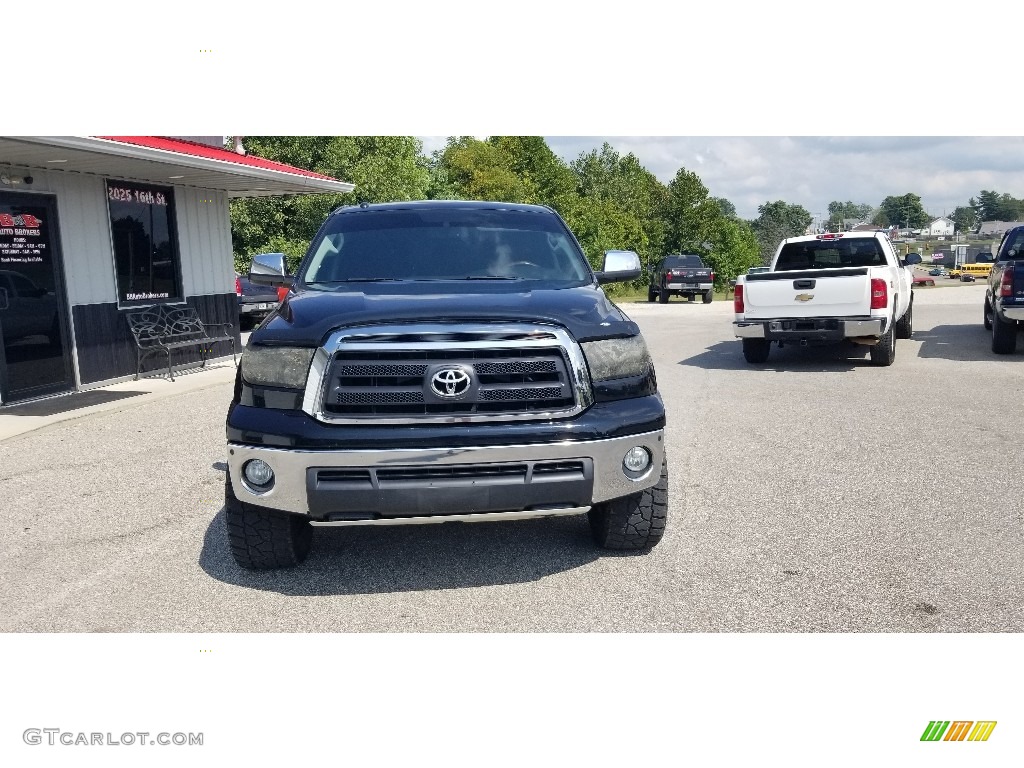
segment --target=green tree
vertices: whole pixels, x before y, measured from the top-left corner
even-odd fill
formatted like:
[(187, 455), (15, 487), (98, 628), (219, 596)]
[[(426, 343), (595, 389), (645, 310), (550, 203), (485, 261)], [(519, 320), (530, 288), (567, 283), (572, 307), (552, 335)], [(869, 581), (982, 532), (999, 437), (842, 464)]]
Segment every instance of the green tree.
[(971, 232), (975, 231), (980, 223), (977, 208), (977, 204), (974, 198), (970, 198), (968, 206), (958, 206), (950, 217), (953, 221), (957, 232)]
[[(644, 168), (632, 153), (622, 156), (606, 142), (601, 149), (582, 154), (569, 166), (576, 179), (578, 192), (576, 208), (567, 215), (567, 222), (574, 231), (579, 227), (585, 231), (590, 231), (596, 215), (607, 215), (624, 225), (623, 233), (632, 233), (631, 239), (609, 247), (628, 248), (637, 252), (647, 264), (663, 255), (666, 232), (665, 209), (668, 193), (666, 188), (654, 175)], [(593, 262), (604, 248), (598, 248), (597, 241), (585, 236), (579, 240)]]
[(783, 239), (803, 235), (813, 220), (813, 216), (803, 206), (788, 204), (781, 200), (768, 202), (758, 207), (759, 216), (753, 223), (753, 230), (757, 238), (762, 265), (769, 265), (779, 244)]
[[(461, 199), (527, 203), (541, 203), (541, 194), (536, 182), (515, 170), (513, 160), (505, 150), (495, 142), (482, 141), (473, 137), (454, 137), (449, 139), (436, 164), (434, 171), (435, 181), (443, 178), (445, 197)], [(434, 189), (435, 194), (440, 190)]]
[(719, 204), (709, 197), (707, 189), (695, 173), (681, 167), (669, 184), (665, 212), (667, 220), (666, 247), (669, 252), (704, 252), (704, 243), (710, 242), (715, 229), (723, 216)]
[(737, 219), (737, 212), (734, 204), (726, 198), (720, 198), (714, 197), (710, 199), (717, 204), (722, 215), (726, 218), (733, 219)]
[(978, 211), (978, 215), (981, 221), (985, 221), (1002, 220), (999, 214), (1000, 204), (1000, 197), (997, 192), (989, 190), (982, 190), (979, 194), (977, 199)]
[(1017, 221), (1021, 219), (1024, 211), (1024, 201), (1015, 198), (1007, 193), (1000, 196), (997, 212), (999, 219), (1005, 221)]
[(250, 154), (321, 173), (355, 184), (355, 191), (344, 195), (322, 194), (240, 199), (231, 201), (230, 208), (233, 248), (236, 265), (244, 272), (252, 255), (272, 251), (285, 252), (293, 269), (304, 253), (311, 239), (330, 211), (344, 204), (420, 199), (426, 196), (429, 179), (428, 163), (422, 152), (422, 143), (414, 137), (390, 136), (355, 136), (339, 137), (317, 136), (245, 136), (245, 147)]
[(758, 239), (750, 224), (735, 218), (729, 218), (722, 216), (713, 224), (708, 242), (710, 246), (704, 260), (713, 268), (716, 276), (716, 282), (722, 287), (750, 268), (762, 263)]
[(837, 231), (844, 226), (845, 221), (851, 219), (864, 222), (871, 215), (873, 208), (870, 204), (858, 204), (851, 201), (831, 201), (828, 206), (829, 219), (826, 223), (826, 228), (832, 231)]
[(884, 215), (884, 220), (879, 218), (879, 222), (882, 226), (897, 225), (901, 227), (920, 228), (926, 226), (933, 218), (923, 210), (920, 196), (911, 193), (900, 196), (887, 196), (880, 205), (880, 213)]
[(510, 169), (524, 180), (533, 190), (538, 202), (548, 205), (564, 216), (571, 210), (577, 199), (577, 179), (569, 166), (550, 149), (542, 136), (498, 136), (489, 138), (488, 142), (498, 149), (507, 159)]

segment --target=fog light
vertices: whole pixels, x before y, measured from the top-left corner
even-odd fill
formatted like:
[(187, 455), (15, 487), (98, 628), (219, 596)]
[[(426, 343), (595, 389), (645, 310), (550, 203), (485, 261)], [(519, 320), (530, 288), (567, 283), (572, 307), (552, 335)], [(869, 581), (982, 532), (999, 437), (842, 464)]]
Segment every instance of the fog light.
[(623, 460), (623, 465), (627, 471), (634, 473), (642, 472), (648, 468), (651, 462), (651, 454), (647, 449), (639, 446), (635, 446), (626, 453)]
[(243, 467), (244, 475), (248, 482), (254, 486), (262, 488), (272, 484), (274, 477), (274, 473), (270, 466), (265, 462), (259, 459), (254, 459), (247, 462)]

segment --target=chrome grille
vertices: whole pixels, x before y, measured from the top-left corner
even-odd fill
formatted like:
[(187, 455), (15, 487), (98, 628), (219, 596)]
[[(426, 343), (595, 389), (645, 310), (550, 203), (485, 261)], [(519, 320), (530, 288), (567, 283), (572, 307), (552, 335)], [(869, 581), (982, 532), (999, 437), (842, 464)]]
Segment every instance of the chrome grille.
[(331, 335), (314, 360), (310, 384), (317, 383), (317, 390), (307, 389), (303, 409), (327, 422), (356, 423), (367, 421), (396, 424), (565, 417), (575, 415), (592, 403), (592, 393), (584, 359), (577, 343), (564, 330), (551, 326), (523, 324), (463, 325), (442, 323), (433, 325), (398, 325), (342, 330)]
[[(405, 351), (397, 353), (377, 352), (370, 356), (361, 351), (337, 352), (328, 375), (328, 395), (324, 403), (329, 413), (346, 416), (460, 414), (523, 412), (569, 407), (575, 403), (564, 358), (558, 347), (522, 351), (503, 349)], [(468, 395), (457, 400), (447, 400), (431, 391), (430, 382), (431, 374), (447, 366), (458, 366), (471, 373), (473, 384)], [(413, 353), (424, 362), (416, 364), (405, 362)]]

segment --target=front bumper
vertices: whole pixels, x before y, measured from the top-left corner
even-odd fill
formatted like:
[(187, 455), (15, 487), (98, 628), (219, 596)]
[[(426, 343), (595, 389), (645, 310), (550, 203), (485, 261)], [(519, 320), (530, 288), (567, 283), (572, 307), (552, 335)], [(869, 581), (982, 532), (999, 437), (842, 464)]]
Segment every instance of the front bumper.
[(886, 320), (882, 318), (780, 318), (771, 320), (739, 321), (733, 323), (735, 335), (740, 338), (760, 338), (776, 341), (800, 340), (817, 341), (838, 341), (845, 338), (869, 336), (879, 336), (884, 333)]
[[(400, 522), (441, 521), (467, 515), (525, 517), (585, 511), (594, 504), (645, 490), (658, 482), (665, 453), (663, 429), (650, 432), (593, 441), (567, 441), (554, 443), (448, 448), (373, 450), (321, 450), (287, 449), (228, 442), (228, 469), (236, 497), (244, 503), (310, 516), (310, 520), (357, 525)], [(254, 489), (244, 478), (242, 468), (251, 459), (262, 459), (274, 470), (275, 480), (269, 490)], [(623, 467), (623, 456), (633, 446), (644, 446), (652, 456), (648, 469), (637, 477), (629, 477)]]

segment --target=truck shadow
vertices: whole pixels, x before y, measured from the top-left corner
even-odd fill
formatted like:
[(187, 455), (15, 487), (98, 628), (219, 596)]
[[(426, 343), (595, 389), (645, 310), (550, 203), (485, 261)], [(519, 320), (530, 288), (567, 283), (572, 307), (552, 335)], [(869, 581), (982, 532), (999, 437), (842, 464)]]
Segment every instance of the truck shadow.
[[(840, 371), (849, 370), (872, 365), (868, 356), (868, 348), (851, 343), (843, 343), (817, 347), (811, 346), (787, 345), (781, 349), (773, 343), (768, 361), (763, 364), (748, 364), (743, 357), (741, 341), (737, 339), (715, 343), (701, 353), (680, 361), (678, 365), (695, 367), (710, 370), (734, 370), (787, 372), (802, 371)], [(900, 350), (897, 346), (897, 357)]]
[(549, 575), (574, 569), (610, 554), (596, 548), (591, 539), (586, 515), (534, 520), (481, 523), (315, 529), (309, 558), (299, 567), (274, 571), (246, 571), (235, 564), (226, 541), (223, 507), (208, 526), (199, 558), (199, 566), (214, 579), (233, 585), (297, 596), (373, 594), (486, 586), (536, 581)]
[(978, 323), (963, 325), (940, 325), (926, 331), (915, 330), (912, 341), (920, 343), (918, 356), (924, 358), (934, 358), (963, 361), (1021, 361), (1024, 357), (1024, 338), (1018, 336), (1017, 353), (1009, 355), (997, 355), (991, 351), (991, 332), (985, 330), (979, 319)]

